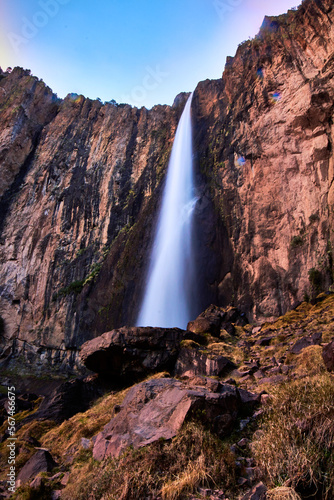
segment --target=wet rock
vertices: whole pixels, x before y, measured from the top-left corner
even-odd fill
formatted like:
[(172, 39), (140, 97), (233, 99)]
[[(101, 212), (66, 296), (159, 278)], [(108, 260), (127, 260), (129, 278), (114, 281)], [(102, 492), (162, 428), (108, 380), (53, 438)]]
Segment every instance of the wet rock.
[(51, 472), (57, 465), (50, 453), (46, 450), (41, 449), (36, 452), (28, 461), (24, 466), (18, 475), (17, 480), (22, 484), (23, 484), (36, 477), (38, 473), (45, 472)]
[(333, 372), (334, 370), (334, 339), (333, 341), (323, 347), (323, 349), (322, 354), (325, 365), (328, 371)]
[(172, 379), (157, 379), (138, 384), (130, 390), (121, 406), (121, 410), (97, 436), (94, 444), (93, 455), (95, 459), (100, 460), (108, 456), (119, 456), (127, 447), (131, 445), (137, 448), (147, 445), (161, 438), (169, 439), (176, 435), (185, 420), (194, 415), (200, 415), (204, 422), (210, 425), (212, 429), (220, 435), (224, 435), (232, 428), (241, 407), (241, 401), (237, 389), (226, 384), (220, 384), (216, 393), (205, 388), (192, 385)]

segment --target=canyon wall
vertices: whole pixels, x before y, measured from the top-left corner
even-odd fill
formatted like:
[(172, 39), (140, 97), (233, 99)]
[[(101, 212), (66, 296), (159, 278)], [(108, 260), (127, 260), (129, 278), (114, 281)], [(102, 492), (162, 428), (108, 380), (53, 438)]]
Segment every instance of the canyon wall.
[[(180, 94), (172, 106), (156, 106), (150, 110), (96, 101), (72, 94), (62, 101), (42, 82), (19, 67), (10, 72), (0, 74), (0, 230), (0, 327), (2, 359), (13, 353), (33, 360), (42, 356), (54, 363), (74, 363), (76, 349), (85, 341), (115, 327), (133, 324), (138, 313), (165, 174), (176, 128), (188, 94)], [(305, 0), (298, 10), (276, 18), (266, 18), (258, 36), (240, 45), (234, 58), (229, 58), (221, 80), (200, 82), (195, 92), (193, 104), (194, 146), (198, 197), (194, 243), (197, 254), (198, 303), (194, 304), (194, 316), (209, 303), (238, 305), (252, 322), (279, 316), (305, 297), (332, 286), (333, 205), (334, 201), (332, 145), (333, 141), (333, 98), (334, 42), (332, 1)]]
[(278, 17), (265, 19), (259, 35), (253, 40), (244, 42), (238, 49), (234, 58), (228, 58), (222, 80), (201, 82), (196, 91), (194, 106), (196, 110), (196, 148), (199, 170), (208, 193), (214, 201), (222, 226), (228, 233), (228, 242), (218, 242), (222, 252), (229, 243), (233, 250), (222, 264), (218, 281), (219, 303), (231, 300), (245, 311), (251, 319), (261, 321), (279, 316), (307, 296), (311, 297), (321, 290), (329, 290), (333, 280), (332, 272), (334, 179), (333, 164), (333, 121), (334, 21), (333, 2), (328, 0), (316, 1), (304, 1), (299, 9)]

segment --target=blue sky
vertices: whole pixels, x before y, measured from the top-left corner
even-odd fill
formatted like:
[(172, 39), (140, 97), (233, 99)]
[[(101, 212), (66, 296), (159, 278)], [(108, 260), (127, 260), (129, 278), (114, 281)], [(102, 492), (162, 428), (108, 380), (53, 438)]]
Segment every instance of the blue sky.
[(61, 97), (73, 92), (104, 101), (114, 99), (118, 102), (127, 102), (133, 105), (150, 107), (155, 104), (171, 104), (179, 92), (193, 90), (198, 81), (221, 77), (227, 55), (234, 55), (238, 44), (257, 33), (265, 14), (272, 15), (280, 14), (297, 5), (299, 0), (278, 0), (270, 2), (263, 0), (2, 0), (0, 16), (0, 66), (5, 69), (9, 66), (20, 66), (31, 69), (33, 74), (41, 78)]

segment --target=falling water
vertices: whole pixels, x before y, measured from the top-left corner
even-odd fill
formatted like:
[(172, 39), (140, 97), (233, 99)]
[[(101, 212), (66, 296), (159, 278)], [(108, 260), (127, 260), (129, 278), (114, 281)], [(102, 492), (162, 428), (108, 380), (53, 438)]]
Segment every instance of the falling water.
[(191, 94), (187, 102), (179, 123), (176, 134), (169, 164), (161, 208), (148, 276), (147, 286), (137, 324), (143, 326), (176, 327), (185, 328), (191, 316), (190, 305), (192, 266), (191, 236), (192, 216), (197, 199), (194, 196), (192, 154), (191, 104), (193, 94)]

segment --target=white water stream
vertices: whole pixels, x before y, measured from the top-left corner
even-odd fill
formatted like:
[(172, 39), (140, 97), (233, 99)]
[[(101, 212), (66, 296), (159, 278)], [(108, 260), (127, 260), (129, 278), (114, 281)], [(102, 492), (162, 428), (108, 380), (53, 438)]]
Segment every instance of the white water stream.
[(192, 137), (191, 114), (192, 93), (187, 102), (178, 126), (169, 163), (159, 219), (152, 252), (145, 293), (137, 323), (138, 326), (170, 327), (179, 327), (185, 329), (191, 318), (190, 298), (193, 270), (191, 240), (192, 216), (197, 199), (194, 195), (192, 153)]

